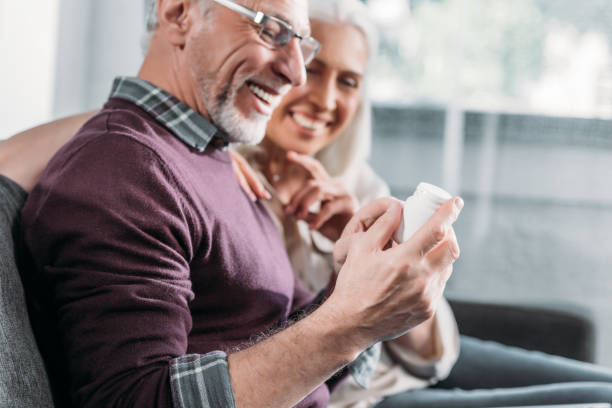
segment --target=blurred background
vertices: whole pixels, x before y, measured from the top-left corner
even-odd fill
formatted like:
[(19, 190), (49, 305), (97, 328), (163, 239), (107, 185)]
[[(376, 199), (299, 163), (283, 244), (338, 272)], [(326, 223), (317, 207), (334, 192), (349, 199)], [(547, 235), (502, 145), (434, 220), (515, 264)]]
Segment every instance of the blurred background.
[[(463, 251), (446, 293), (457, 299), (568, 305), (590, 310), (597, 326), (596, 361), (612, 368), (612, 226), (612, 1), (600, 0), (368, 0), (381, 33), (381, 48), (371, 72), (370, 93), (374, 99), (374, 140), (371, 162), (400, 199), (410, 194), (419, 181), (429, 181), (465, 198), (466, 206), (455, 228)], [(135, 75), (142, 60), (141, 40), (144, 29), (144, 0), (32, 0), (25, 2), (0, 2), (0, 51), (2, 55), (0, 90), (0, 139), (42, 122), (101, 106), (108, 94), (114, 75)]]

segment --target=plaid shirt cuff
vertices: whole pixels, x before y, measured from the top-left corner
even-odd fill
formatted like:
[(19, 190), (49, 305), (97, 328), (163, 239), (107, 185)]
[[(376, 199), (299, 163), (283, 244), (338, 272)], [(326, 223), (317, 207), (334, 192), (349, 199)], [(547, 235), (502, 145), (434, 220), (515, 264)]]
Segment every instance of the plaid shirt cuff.
[(232, 389), (227, 360), (227, 355), (221, 351), (214, 351), (204, 355), (192, 354), (179, 357), (171, 361), (170, 378), (174, 408), (213, 408), (220, 407), (235, 408), (236, 405)]
[(355, 360), (348, 365), (349, 372), (357, 384), (365, 389), (369, 388), (372, 374), (379, 361), (381, 352), (381, 343), (376, 343), (362, 352)]

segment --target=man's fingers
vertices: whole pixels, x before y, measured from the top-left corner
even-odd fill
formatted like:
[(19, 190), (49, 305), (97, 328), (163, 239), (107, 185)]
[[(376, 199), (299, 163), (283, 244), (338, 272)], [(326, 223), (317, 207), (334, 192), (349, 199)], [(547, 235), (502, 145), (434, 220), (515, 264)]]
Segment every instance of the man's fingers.
[(392, 236), (399, 226), (401, 220), (402, 206), (400, 203), (391, 203), (385, 212), (369, 227), (365, 233), (370, 245), (376, 248), (384, 248), (390, 240)]
[(446, 201), (422, 227), (416, 231), (413, 237), (409, 239), (410, 246), (401, 245), (398, 247), (403, 249), (410, 248), (413, 252), (416, 248), (420, 254), (425, 255), (446, 238), (448, 231), (452, 229), (452, 225), (456, 220), (463, 206), (463, 202), (460, 198), (456, 197)]
[(351, 218), (344, 230), (342, 235), (353, 234), (359, 232), (365, 231), (370, 228), (373, 223), (382, 215), (386, 212), (388, 208), (394, 204), (401, 206), (401, 202), (393, 197), (385, 197), (376, 200), (363, 207)]
[(454, 231), (451, 227), (446, 238), (439, 245), (432, 249), (426, 256), (427, 263), (433, 268), (431, 269), (440, 270), (445, 269), (452, 265), (460, 255), (460, 251)]
[[(354, 247), (355, 240), (360, 237), (358, 234), (367, 230), (391, 208), (393, 212), (394, 205), (396, 213), (398, 225), (401, 211), (401, 202), (395, 198), (389, 197), (384, 197), (376, 200), (361, 208), (349, 221), (345, 227), (340, 238), (334, 247), (334, 271), (339, 271), (346, 259), (349, 249)], [(393, 233), (397, 227), (396, 225), (395, 229), (391, 228), (389, 234)]]

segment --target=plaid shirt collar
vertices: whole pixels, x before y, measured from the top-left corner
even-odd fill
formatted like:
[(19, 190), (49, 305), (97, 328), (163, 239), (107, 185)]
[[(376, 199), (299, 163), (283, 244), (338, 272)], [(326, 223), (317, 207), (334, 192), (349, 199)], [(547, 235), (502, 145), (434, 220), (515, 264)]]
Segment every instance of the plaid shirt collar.
[(158, 87), (146, 81), (136, 77), (117, 77), (114, 81), (110, 98), (118, 98), (130, 101), (151, 115), (187, 145), (202, 153), (211, 142), (217, 149), (226, 149), (229, 143), (228, 135), (218, 129), (204, 117), (170, 94)]

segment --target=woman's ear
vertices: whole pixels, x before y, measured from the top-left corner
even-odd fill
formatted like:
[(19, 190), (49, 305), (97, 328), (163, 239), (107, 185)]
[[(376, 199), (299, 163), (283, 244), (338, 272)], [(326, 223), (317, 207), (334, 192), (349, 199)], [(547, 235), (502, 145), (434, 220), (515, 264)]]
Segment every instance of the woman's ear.
[(189, 11), (191, 7), (197, 6), (193, 0), (157, 0), (158, 7), (157, 11), (158, 21), (158, 29), (162, 30), (169, 42), (174, 45), (181, 47), (185, 45), (187, 34), (192, 24)]

